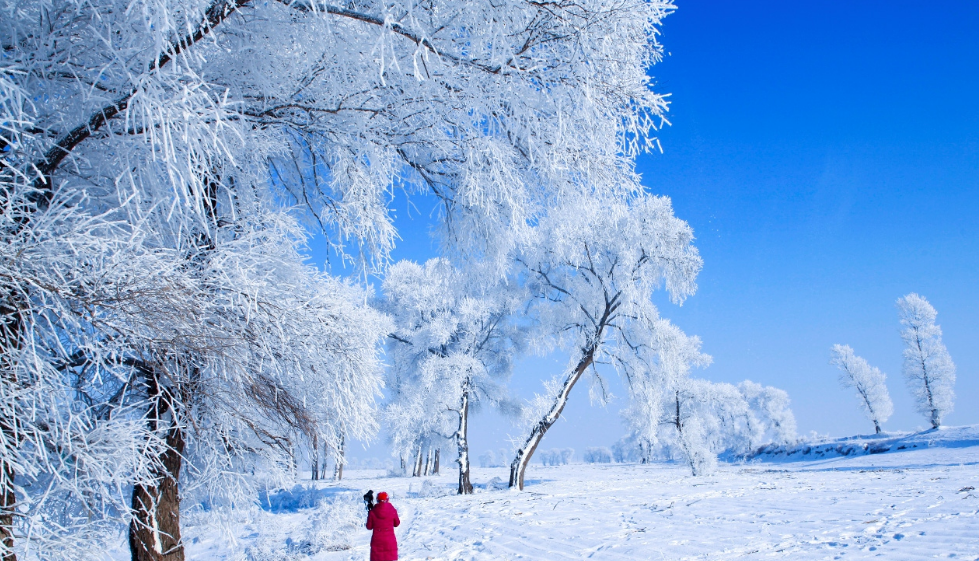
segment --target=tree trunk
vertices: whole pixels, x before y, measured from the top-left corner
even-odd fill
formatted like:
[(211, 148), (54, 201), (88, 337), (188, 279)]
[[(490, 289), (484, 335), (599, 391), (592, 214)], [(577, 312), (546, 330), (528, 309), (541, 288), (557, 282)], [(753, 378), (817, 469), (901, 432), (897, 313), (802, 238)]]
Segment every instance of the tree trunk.
[(182, 430), (170, 411), (171, 425), (166, 438), (166, 450), (159, 459), (161, 464), (156, 470), (157, 479), (155, 485), (135, 485), (132, 494), (133, 519), (130, 525), (129, 538), (132, 561), (183, 561), (185, 557), (180, 535), (179, 518), (179, 479), (185, 442)]
[(322, 450), (322, 460), (320, 468), (320, 479), (326, 480), (327, 475), (328, 464), (327, 460), (329, 456), (328, 449), (328, 445), (325, 441)]
[(412, 477), (421, 477), (423, 446), (419, 445), (414, 464)]
[(586, 349), (578, 363), (568, 376), (565, 381), (549, 412), (539, 422), (535, 424), (529, 436), (522, 447), (517, 450), (516, 456), (511, 465), (509, 486), (523, 490), (525, 471), (537, 447), (547, 431), (557, 421), (567, 402), (570, 392), (586, 370), (593, 362), (599, 338), (587, 349)]
[[(13, 482), (14, 482), (15, 473), (12, 465), (5, 461), (0, 461), (0, 541), (2, 541), (2, 561), (16, 561), (16, 556), (12, 550), (14, 543), (13, 531), (16, 496)], [(4, 434), (8, 432), (5, 423)]]
[(460, 405), (459, 422), (459, 427), (456, 434), (458, 451), (459, 475), (459, 479), (458, 494), (473, 494), (473, 488), (470, 479), (470, 468), (468, 442), (468, 423), (469, 401), (469, 391), (468, 387), (463, 392)]
[(341, 440), (337, 455), (334, 476), (334, 480), (338, 481), (342, 480), (343, 474), (343, 469), (345, 461), (345, 436), (341, 436)]
[(934, 404), (934, 401), (929, 379), (928, 371), (925, 359), (925, 354), (922, 345), (922, 341), (917, 328), (915, 328), (915, 337), (921, 364), (922, 374), (922, 378), (926, 392), (928, 402), (928, 406), (931, 412), (931, 416), (930, 420), (934, 430), (940, 428), (941, 419), (939, 417), (938, 411)]
[(318, 436), (314, 433), (312, 440), (312, 446), (311, 444), (312, 452), (311, 480), (316, 482), (319, 478), (319, 455)]
[(434, 462), (433, 475), (439, 475), (440, 467), (440, 449), (436, 447), (434, 455)]
[[(16, 504), (16, 496), (14, 484), (16, 473), (13, 465), (6, 460), (21, 443), (16, 418), (7, 418), (5, 414), (0, 420), (0, 430), (3, 436), (3, 443), (6, 449), (0, 460), (0, 547), (0, 561), (16, 561), (16, 556), (13, 552), (14, 542), (14, 524)], [(0, 343), (4, 357), (11, 360), (15, 354), (13, 350), (20, 347), (23, 323), (15, 305), (5, 301), (0, 307)], [(19, 385), (15, 372), (15, 366), (11, 361), (2, 365), (3, 384), (14, 388)], [(5, 412), (9, 413), (13, 412), (5, 408)]]

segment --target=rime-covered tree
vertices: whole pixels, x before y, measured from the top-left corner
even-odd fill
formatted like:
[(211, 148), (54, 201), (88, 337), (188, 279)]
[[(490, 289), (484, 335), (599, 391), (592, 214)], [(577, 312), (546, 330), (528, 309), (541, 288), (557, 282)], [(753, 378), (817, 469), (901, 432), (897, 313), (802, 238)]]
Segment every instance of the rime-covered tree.
[(865, 359), (856, 355), (850, 346), (835, 344), (831, 350), (831, 359), (830, 363), (841, 371), (840, 382), (844, 388), (855, 388), (861, 404), (868, 417), (874, 424), (876, 433), (880, 434), (882, 430), (881, 424), (885, 422), (893, 412), (893, 405), (886, 386), (886, 375), (876, 367), (872, 367)]
[(238, 189), (272, 186), (309, 210), (309, 219), (331, 232), (329, 241), (343, 253), (354, 245), (383, 260), (396, 238), (388, 197), (392, 187), (427, 191), (442, 200), (444, 239), (456, 248), (475, 251), (500, 264), (522, 232), (558, 198), (597, 190), (624, 195), (617, 177), (631, 172), (633, 156), (656, 145), (654, 134), (667, 107), (663, 97), (651, 91), (647, 68), (662, 57), (656, 27), (674, 7), (666, 0), (595, 1), (539, 4), (520, 1), (360, 2), (348, 5), (312, 0), (194, 0), (183, 2), (110, 0), (30, 2), (15, 0), (7, 10), (1, 40), (10, 82), (38, 101), (30, 127), (13, 120), (11, 127), (32, 132), (31, 142), (17, 144), (16, 168), (32, 180), (43, 199), (57, 186), (87, 187), (112, 199), (133, 189), (167, 207), (202, 205), (211, 182), (223, 173), (215, 161), (235, 163)]
[(640, 457), (644, 463), (650, 461), (660, 441), (659, 436), (664, 424), (670, 424), (669, 413), (673, 411), (672, 426), (682, 432), (684, 426), (680, 413), (680, 392), (694, 366), (706, 367), (713, 359), (700, 351), (701, 342), (698, 337), (687, 335), (667, 320), (659, 319), (654, 322), (650, 338), (646, 345), (649, 351), (642, 369), (628, 372), (629, 406), (622, 413), (629, 430), (629, 436), (638, 448)]
[[(680, 303), (695, 290), (695, 278), (703, 263), (692, 243), (693, 237), (690, 226), (674, 216), (669, 199), (640, 192), (626, 201), (590, 197), (578, 199), (570, 197), (559, 204), (534, 229), (535, 238), (517, 255), (518, 277), (524, 279), (531, 293), (531, 314), (541, 327), (553, 334), (552, 342), (570, 351), (570, 359), (567, 372), (554, 380), (545, 396), (541, 396), (530, 410), (534, 415), (527, 417), (528, 435), (518, 449), (511, 466), (510, 486), (522, 488), (525, 470), (535, 450), (547, 431), (559, 418), (576, 383), (598, 361), (610, 361), (627, 379), (648, 366), (651, 339), (659, 313), (651, 300), (653, 291), (665, 285), (673, 302)], [(593, 396), (603, 399), (604, 382), (593, 368)]]
[(742, 455), (750, 452), (764, 439), (785, 443), (795, 437), (795, 421), (788, 404), (788, 396), (784, 391), (747, 381), (738, 386), (690, 378), (692, 367), (710, 365), (711, 358), (701, 352), (699, 338), (687, 335), (667, 320), (661, 319), (654, 322), (643, 369), (632, 372), (629, 378), (630, 406), (622, 412), (628, 428), (627, 442), (636, 449), (639, 460), (649, 462), (661, 448), (686, 462), (695, 476), (713, 471), (719, 453), (726, 451)]
[(790, 401), (787, 391), (771, 386), (763, 386), (748, 379), (738, 385), (738, 389), (748, 406), (748, 426), (747, 436), (751, 439), (746, 442), (749, 451), (757, 447), (761, 442), (770, 442), (778, 444), (788, 444), (796, 439), (797, 424), (793, 413), (790, 407)]
[(941, 340), (942, 330), (935, 322), (937, 312), (924, 297), (911, 293), (897, 300), (900, 322), (902, 326), (901, 336), (905, 346), (903, 353), (903, 371), (919, 412), (928, 418), (933, 428), (939, 428), (944, 416), (952, 411), (954, 402), (955, 365)]
[(511, 413), (513, 405), (507, 394), (505, 383), (524, 344), (524, 334), (511, 317), (523, 300), (514, 286), (481, 282), (478, 275), (465, 274), (445, 259), (432, 259), (423, 266), (404, 260), (388, 268), (383, 285), (384, 309), (394, 317), (395, 329), (390, 337), (392, 367), (388, 386), (392, 395), (386, 412), (396, 451), (403, 456), (417, 449), (416, 464), (422, 460), (423, 441), (450, 438), (455, 441), (458, 455), (460, 494), (471, 494), (468, 428), (471, 409), (484, 402)]
[[(1, 26), (0, 211), (4, 213), (3, 245), (38, 229), (50, 209), (66, 201), (81, 220), (122, 221), (122, 234), (97, 243), (139, 240), (132, 254), (157, 254), (156, 270), (178, 272), (187, 289), (154, 302), (155, 317), (193, 318), (198, 329), (185, 333), (165, 322), (163, 334), (139, 331), (132, 340), (92, 329), (74, 375), (93, 372), (91, 346), (120, 343), (118, 373), (103, 393), (110, 398), (123, 386), (164, 448), (135, 447), (157, 470), (148, 491), (134, 479), (135, 520), (146, 528), (158, 528), (149, 518), (170, 517), (167, 528), (179, 526), (175, 512), (182, 461), (207, 442), (229, 463), (259, 444), (265, 452), (285, 446), (286, 433), (307, 433), (316, 414), (294, 406), (315, 395), (281, 376), (298, 372), (309, 375), (324, 353), (305, 346), (309, 340), (275, 322), (296, 319), (295, 330), (356, 320), (335, 300), (318, 296), (280, 310), (275, 277), (216, 275), (214, 265), (228, 252), (250, 250), (233, 242), (243, 234), (261, 237), (283, 199), (307, 208), (305, 219), (326, 231), (333, 247), (346, 256), (362, 256), (364, 265), (384, 263), (395, 239), (389, 195), (394, 188), (432, 193), (443, 203), (439, 230), (449, 254), (478, 255), (499, 266), (557, 200), (592, 194), (622, 199), (634, 188), (618, 179), (632, 172), (632, 157), (655, 144), (653, 135), (666, 107), (662, 97), (650, 91), (647, 67), (660, 56), (655, 27), (672, 8), (670, 2), (637, 0), (559, 4), (478, 1), (321, 3), (311, 0), (256, 2), (249, 0), (111, 0), (11, 1), (5, 7)], [(31, 341), (49, 336), (36, 330), (32, 277), (15, 276), (2, 306), (4, 377), (18, 392), (5, 394), (12, 402), (24, 395), (23, 382), (42, 376), (40, 366), (16, 376)], [(15, 459), (29, 443), (15, 421), (19, 405), (8, 403), (1, 414), (0, 543), (9, 558), (16, 508), (15, 475), (35, 471), (35, 464)], [(368, 321), (363, 331), (342, 331), (326, 360), (346, 361), (348, 348), (363, 350), (378, 322)], [(196, 407), (202, 387), (251, 401), (234, 411)], [(75, 261), (46, 261), (45, 276), (88, 282)], [(183, 557), (176, 531), (167, 530), (171, 545), (135, 540), (170, 560)], [(215, 431), (186, 442), (184, 428), (191, 421)], [(307, 275), (303, 295), (336, 288)], [(57, 325), (74, 322), (61, 306), (46, 315)], [(214, 425), (183, 413), (223, 411)], [(358, 364), (349, 371), (370, 374)]]

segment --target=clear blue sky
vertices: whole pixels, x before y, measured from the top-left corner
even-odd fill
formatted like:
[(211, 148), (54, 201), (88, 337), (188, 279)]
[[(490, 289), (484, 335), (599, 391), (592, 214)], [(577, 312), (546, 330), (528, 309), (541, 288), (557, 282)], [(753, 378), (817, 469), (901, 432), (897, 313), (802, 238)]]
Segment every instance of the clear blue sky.
[[(747, 378), (789, 391), (801, 433), (842, 435), (872, 432), (853, 395), (839, 388), (835, 371), (828, 364), (830, 345), (844, 342), (886, 373), (896, 412), (884, 428), (909, 431), (927, 424), (914, 410), (900, 372), (901, 348), (894, 300), (912, 290), (926, 296), (937, 309), (946, 344), (958, 368), (956, 409), (945, 421), (950, 425), (979, 423), (979, 134), (979, 2), (843, 1), (678, 2), (678, 11), (664, 20), (662, 40), (667, 56), (651, 70), (658, 91), (671, 93), (670, 126), (660, 133), (664, 153), (641, 157), (638, 167), (650, 192), (672, 196), (677, 215), (692, 224), (705, 263), (698, 292), (681, 309), (662, 298), (661, 312), (691, 334), (700, 335), (715, 364), (696, 375), (717, 381), (737, 382)], [(606, 408), (588, 405), (587, 387), (577, 388), (563, 420), (549, 433), (541, 448), (610, 445), (624, 433), (618, 414), (626, 394), (619, 383), (612, 386), (619, 399)], [(513, 384), (516, 394), (529, 396), (568, 359), (558, 356), (528, 360), (519, 368)], [(474, 457), (486, 449), (499, 449), (512, 429), (485, 412), (473, 419), (471, 443)], [(404, 238), (396, 257), (423, 260), (433, 254), (422, 219), (399, 221)], [(387, 455), (374, 447), (369, 455)]]

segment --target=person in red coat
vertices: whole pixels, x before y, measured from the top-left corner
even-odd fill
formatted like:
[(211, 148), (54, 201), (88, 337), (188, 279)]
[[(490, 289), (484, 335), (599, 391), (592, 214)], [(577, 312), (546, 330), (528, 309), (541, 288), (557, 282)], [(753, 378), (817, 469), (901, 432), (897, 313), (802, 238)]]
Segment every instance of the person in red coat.
[(371, 545), (370, 561), (398, 561), (398, 548), (394, 528), (400, 525), (400, 520), (396, 509), (388, 501), (389, 496), (386, 492), (382, 492), (377, 495), (378, 503), (369, 511), (366, 526), (367, 530), (373, 530)]

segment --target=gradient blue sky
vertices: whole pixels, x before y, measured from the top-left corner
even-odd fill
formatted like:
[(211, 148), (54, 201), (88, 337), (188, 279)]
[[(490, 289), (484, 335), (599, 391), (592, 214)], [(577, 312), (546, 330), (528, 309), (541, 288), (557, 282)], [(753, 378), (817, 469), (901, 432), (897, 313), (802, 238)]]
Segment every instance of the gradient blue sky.
[[(896, 412), (884, 428), (909, 431), (927, 424), (915, 411), (901, 375), (901, 348), (894, 300), (908, 292), (920, 292), (937, 308), (946, 344), (958, 368), (956, 409), (945, 421), (951, 425), (979, 423), (979, 220), (979, 2), (758, 1), (736, 2), (678, 0), (678, 10), (663, 22), (661, 41), (667, 54), (651, 71), (658, 91), (671, 93), (670, 125), (659, 134), (664, 152), (641, 157), (637, 165), (650, 192), (672, 196), (676, 214), (693, 225), (705, 264), (698, 293), (680, 308), (659, 297), (662, 314), (701, 339), (715, 364), (696, 374), (715, 381), (737, 382), (747, 378), (788, 390), (802, 435), (814, 431), (837, 436), (873, 432), (852, 394), (839, 388), (835, 371), (828, 364), (830, 345), (844, 342), (886, 373)], [(625, 432), (617, 413), (625, 403), (625, 389), (616, 381), (611, 388), (620, 397), (607, 407), (589, 405), (586, 385), (576, 389), (562, 421), (547, 436), (542, 448), (610, 445)], [(524, 360), (513, 379), (514, 392), (528, 398), (568, 359), (558, 355)], [(518, 434), (494, 413), (482, 412), (472, 421), (472, 454), (506, 446), (507, 434)], [(423, 219), (398, 221), (404, 237), (395, 257), (423, 260), (434, 254)], [(352, 454), (387, 456), (386, 446), (377, 445)]]

